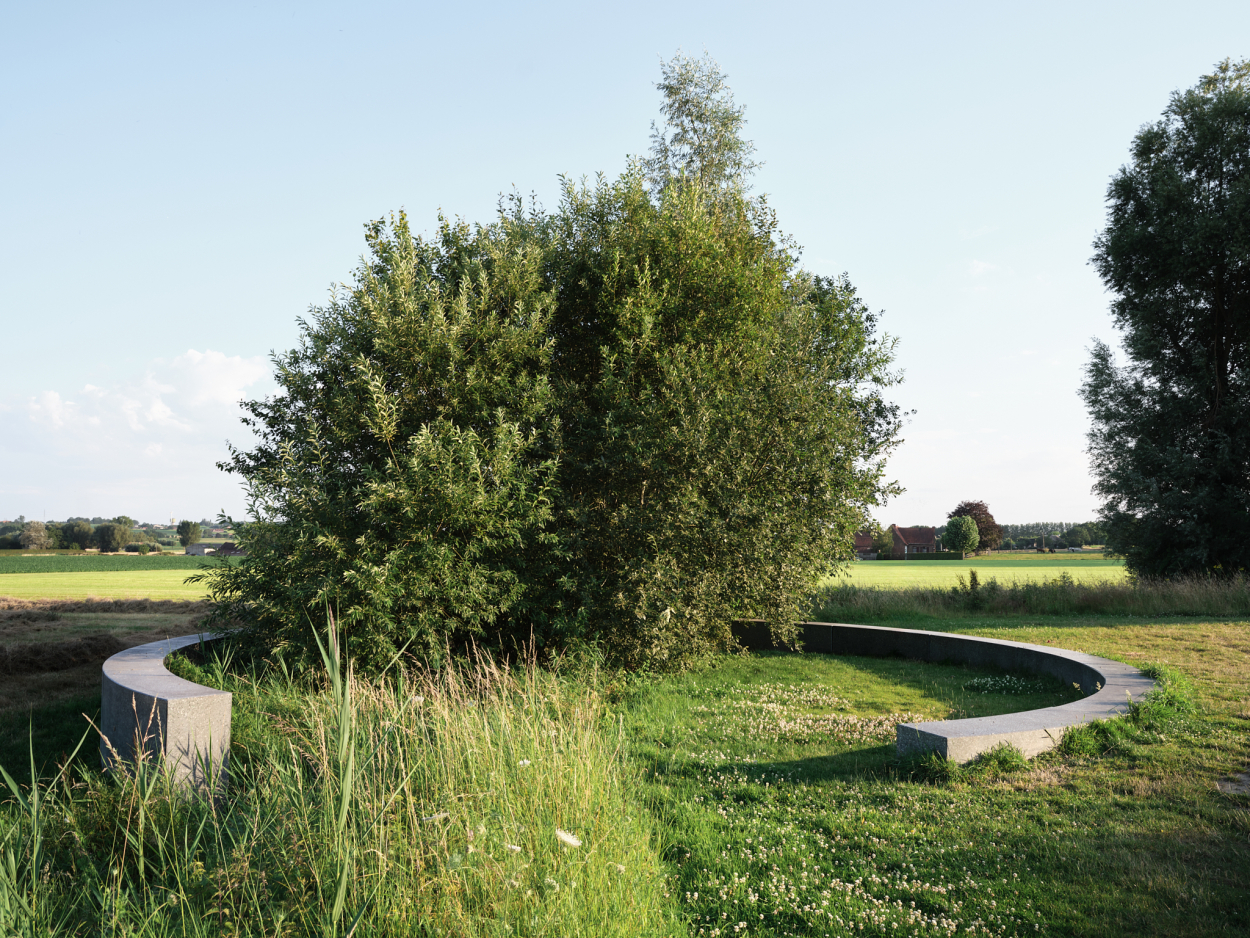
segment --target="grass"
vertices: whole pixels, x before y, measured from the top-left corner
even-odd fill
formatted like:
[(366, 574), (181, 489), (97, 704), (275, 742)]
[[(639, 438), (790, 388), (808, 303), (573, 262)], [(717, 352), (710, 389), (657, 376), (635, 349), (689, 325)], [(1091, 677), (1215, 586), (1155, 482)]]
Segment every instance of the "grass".
[(197, 571), (203, 567), (240, 561), (238, 557), (215, 559), (212, 555), (201, 557), (176, 554), (129, 554), (77, 554), (73, 555), (57, 554), (0, 557), (0, 575), (16, 574), (21, 575), (44, 573), (117, 572), (131, 573), (136, 571), (169, 570)]
[[(191, 570), (181, 568), (149, 570), (142, 569), (96, 572), (0, 573), (0, 598), (37, 600), (46, 599), (124, 598), (193, 601), (203, 599), (206, 594), (203, 584), (189, 584), (184, 582)], [(151, 561), (126, 560), (136, 566)]]
[(622, 725), (607, 716), (593, 679), (572, 682), (530, 666), (508, 671), (486, 663), (374, 684), (356, 681), (332, 659), (327, 674), (292, 675), (279, 665), (265, 675), (230, 671), (221, 660), (175, 665), (181, 674), (233, 691), (232, 784), (219, 798), (187, 799), (169, 790), (149, 765), (119, 779), (66, 775), (31, 792), (15, 784), (13, 800), (0, 815), (0, 922), (16, 934), (162, 935), (504, 935), (601, 936), (676, 935), (684, 931), (669, 896), (652, 820), (637, 800), (637, 773), (622, 759)]
[[(908, 935), (1250, 935), (1250, 796), (1220, 792), (1215, 782), (1245, 770), (1250, 758), (1250, 623), (1233, 617), (1055, 615), (933, 599), (922, 592), (857, 608), (874, 621), (1072, 648), (1149, 667), (1168, 692), (1132, 716), (1068, 734), (1059, 750), (1027, 762), (1005, 747), (968, 766), (896, 757), (891, 744), (898, 719), (986, 715), (1070, 700), (1067, 689), (1042, 678), (886, 659), (774, 654), (727, 657), (698, 673), (660, 677), (469, 666), (379, 685), (311, 673), (183, 661), (179, 673), (235, 693), (233, 785), (216, 801), (187, 801), (163, 790), (151, 775), (109, 780), (96, 774), (91, 752), (65, 778), (0, 808), (0, 910), (26, 902), (44, 918), (35, 927), (1, 919), (15, 934), (342, 935), (370, 935)], [(67, 753), (81, 734), (83, 701), (33, 713), (39, 751)], [(0, 766), (22, 759), (29, 716), (0, 714)], [(1062, 596), (1112, 585), (1059, 585)], [(1183, 590), (1147, 600), (1179, 602)]]
[(921, 561), (860, 561), (848, 565), (841, 576), (830, 578), (827, 585), (850, 583), (857, 586), (895, 589), (913, 587), (955, 587), (961, 574), (966, 578), (971, 569), (977, 569), (984, 578), (995, 577), (1002, 582), (1037, 582), (1066, 574), (1075, 581), (1083, 583), (1122, 582), (1125, 576), (1122, 560), (1105, 558), (1103, 554), (1020, 554), (1008, 553), (969, 558), (965, 560)]
[(1245, 674), (1250, 672), (1246, 624), (1175, 622), (1157, 628), (1136, 623), (981, 622), (978, 634), (1054, 644), (1132, 660), (1147, 654), (1172, 660), (1193, 677), (1196, 711), (1163, 705), (1108, 729), (1086, 730), (1096, 737), (1026, 763), (1014, 750), (998, 750), (969, 767), (947, 766), (934, 759), (897, 762), (891, 744), (893, 715), (871, 739), (826, 732), (795, 737), (793, 714), (768, 709), (776, 689), (794, 687), (800, 711), (805, 692), (867, 716), (966, 704), (923, 665), (822, 656), (755, 656), (709, 672), (653, 682), (637, 691), (631, 709), (636, 756), (646, 767), (648, 805), (664, 826), (667, 852), (694, 936), (875, 935), (1250, 935), (1250, 799), (1218, 792), (1215, 780), (1245, 767), (1248, 758)]
[(1185, 615), (1241, 618), (1250, 615), (1250, 578), (1242, 576), (1219, 580), (1198, 577), (1171, 581), (1137, 582), (1127, 579), (1119, 581), (1077, 581), (1062, 571), (1052, 579), (1002, 582), (978, 568), (970, 568), (965, 576), (958, 573), (954, 587), (916, 586), (891, 588), (844, 583), (829, 583), (813, 596), (813, 616), (821, 621), (872, 622), (896, 622), (914, 627), (926, 621), (984, 615), (1074, 615), (1163, 616)]

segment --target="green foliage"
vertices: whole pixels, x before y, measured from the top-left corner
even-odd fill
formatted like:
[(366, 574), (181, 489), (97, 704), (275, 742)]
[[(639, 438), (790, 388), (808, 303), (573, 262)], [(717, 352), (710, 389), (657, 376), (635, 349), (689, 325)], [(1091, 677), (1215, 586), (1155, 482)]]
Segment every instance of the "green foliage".
[(79, 520), (63, 523), (60, 532), (60, 547), (67, 549), (86, 549), (92, 543), (92, 527), (88, 522)]
[(953, 511), (948, 514), (947, 519), (964, 516), (971, 517), (976, 523), (979, 538), (978, 547), (983, 550), (992, 550), (1000, 545), (1002, 538), (1002, 531), (984, 501), (962, 501)]
[(450, 642), (471, 639), (509, 649), (532, 641), (543, 647), (598, 641), (625, 664), (677, 667), (731, 641), (729, 620), (751, 614), (789, 630), (833, 559), (849, 559), (854, 532), (886, 492), (882, 462), (897, 440), (898, 410), (883, 399), (894, 347), (845, 279), (812, 278), (794, 266), (766, 206), (731, 193), (710, 201), (695, 187), (673, 187), (653, 202), (637, 166), (620, 179), (588, 188), (567, 184), (558, 213), (527, 212), (517, 201), (488, 228), (442, 223), (434, 240), (412, 237), (405, 217), (368, 226), (369, 255), (350, 288), (304, 323), (301, 347), (275, 359), (279, 396), (247, 405), (260, 445), (250, 453), (236, 451), (227, 467), (247, 482), (257, 522), (235, 529), (249, 560), (207, 577), (221, 620), (242, 620), (267, 643), (308, 648), (307, 618), (325, 603), (337, 609), (352, 651), (364, 667), (380, 667), (402, 649), (434, 660)]
[(953, 516), (948, 522), (943, 539), (943, 547), (949, 550), (961, 553), (965, 553), (975, 550), (979, 543), (979, 535), (976, 521), (973, 517), (965, 515)]
[(178, 523), (176, 531), (179, 543), (185, 548), (191, 544), (198, 543), (202, 538), (202, 532), (201, 525), (197, 522), (184, 519)]
[(1133, 141), (1132, 160), (1110, 183), (1107, 227), (1096, 242), (1093, 262), (1107, 286), (1118, 296), (1111, 306), (1129, 362), (1119, 367), (1109, 346), (1096, 341), (1081, 390), (1092, 419), (1089, 441), (1108, 547), (1125, 557), (1129, 569), (1144, 577), (1167, 577), (1196, 573), (1225, 575), (1250, 567), (1250, 420), (1250, 334), (1244, 326), (1250, 313), (1250, 63), (1226, 62), (1191, 90), (1175, 93), (1160, 122), (1144, 127)]
[(665, 97), (661, 109), (665, 125), (658, 127), (652, 122), (652, 153), (644, 164), (650, 186), (657, 195), (672, 183), (684, 181), (696, 186), (706, 193), (714, 193), (729, 189), (744, 191), (748, 188), (745, 180), (759, 165), (750, 158), (755, 150), (753, 143), (742, 139), (741, 131), (745, 123), (743, 106), (735, 106), (733, 96), (717, 63), (706, 55), (697, 59), (679, 54), (661, 65), (662, 79), (656, 86)]
[(114, 523), (106, 523), (97, 526), (93, 533), (94, 540), (101, 552), (110, 553), (122, 550), (125, 544), (129, 542), (130, 534), (130, 529)]
[(25, 524), (19, 539), (20, 547), (38, 550), (45, 549), (54, 545), (48, 534), (45, 524), (40, 521), (32, 521)]

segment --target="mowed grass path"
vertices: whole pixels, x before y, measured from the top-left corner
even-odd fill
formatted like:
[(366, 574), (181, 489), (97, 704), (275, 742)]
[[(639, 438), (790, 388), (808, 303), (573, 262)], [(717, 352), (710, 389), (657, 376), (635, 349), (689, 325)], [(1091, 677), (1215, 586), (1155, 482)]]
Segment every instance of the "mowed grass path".
[(30, 600), (38, 599), (135, 598), (182, 600), (199, 600), (207, 594), (204, 584), (188, 584), (183, 581), (194, 571), (184, 569), (180, 570), (143, 570), (121, 571), (30, 573), (0, 574), (0, 597)]
[(975, 569), (982, 583), (994, 577), (1001, 583), (1039, 581), (1056, 578), (1065, 572), (1075, 580), (1088, 583), (1121, 580), (1125, 575), (1123, 561), (1107, 559), (1101, 554), (1058, 554), (1052, 555), (1006, 554), (993, 556), (971, 557), (965, 560), (901, 561), (862, 561), (849, 564), (840, 576), (827, 579), (827, 583), (852, 583), (857, 586), (892, 588), (955, 586), (960, 575), (967, 579), (969, 570)]

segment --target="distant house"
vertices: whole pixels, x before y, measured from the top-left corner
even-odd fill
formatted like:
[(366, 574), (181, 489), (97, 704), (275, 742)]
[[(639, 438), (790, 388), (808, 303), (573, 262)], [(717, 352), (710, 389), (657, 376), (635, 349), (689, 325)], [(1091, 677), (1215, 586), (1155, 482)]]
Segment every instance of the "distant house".
[(238, 548), (234, 542), (226, 541), (217, 548), (216, 554), (219, 556), (246, 556), (246, 552)]
[(936, 528), (928, 526), (901, 527), (893, 524), (889, 530), (893, 537), (892, 557), (901, 558), (911, 554), (932, 553), (937, 552), (936, 533)]
[(874, 540), (872, 532), (868, 531), (860, 531), (855, 533), (854, 538), (854, 549), (856, 554), (859, 559), (866, 559), (870, 555), (875, 557), (876, 553), (874, 546)]
[(185, 551), (185, 555), (200, 556), (205, 556), (216, 552), (216, 548), (203, 543), (194, 543), (186, 546)]

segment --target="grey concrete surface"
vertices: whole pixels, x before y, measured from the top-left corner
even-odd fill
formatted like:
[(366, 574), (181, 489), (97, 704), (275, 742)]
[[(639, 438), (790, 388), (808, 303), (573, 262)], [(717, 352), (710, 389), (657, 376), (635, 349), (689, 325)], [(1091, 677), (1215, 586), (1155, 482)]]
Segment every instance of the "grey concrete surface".
[(210, 634), (184, 636), (136, 646), (112, 656), (103, 665), (101, 711), (101, 758), (106, 768), (143, 759), (157, 760), (178, 783), (196, 788), (215, 787), (228, 779), (232, 694), (179, 679), (164, 667), (165, 658), (174, 651), (216, 637)]
[[(1009, 742), (1030, 757), (1057, 745), (1067, 727), (1094, 720), (1111, 718), (1126, 712), (1131, 701), (1138, 701), (1155, 686), (1155, 682), (1132, 666), (1076, 651), (958, 634), (833, 623), (800, 623), (801, 648), (808, 651), (880, 657), (895, 655), (923, 661), (960, 663), (1045, 674), (1079, 685), (1086, 696), (1079, 701), (1055, 707), (996, 716), (898, 725), (895, 744), (900, 754), (933, 751), (963, 763), (1003, 742)], [(777, 648), (766, 625), (760, 621), (735, 623), (734, 634), (745, 647), (759, 649)]]

